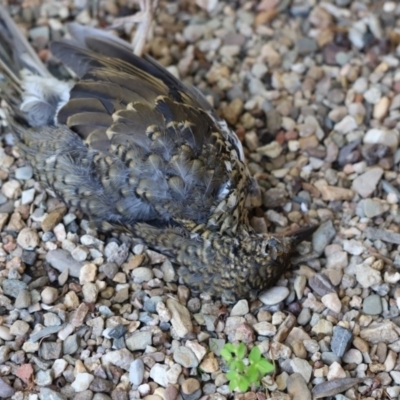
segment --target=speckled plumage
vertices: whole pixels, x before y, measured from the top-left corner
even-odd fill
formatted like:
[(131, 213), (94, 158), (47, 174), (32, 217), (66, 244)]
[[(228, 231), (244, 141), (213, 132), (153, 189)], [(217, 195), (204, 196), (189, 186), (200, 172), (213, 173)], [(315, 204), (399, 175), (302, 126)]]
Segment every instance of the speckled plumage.
[[(245, 164), (241, 145), (235, 134), (219, 119), (201, 94), (194, 89), (186, 87), (151, 59), (134, 57), (128, 44), (103, 32), (73, 24), (70, 31), (74, 39), (52, 43), (51, 52), (76, 73), (78, 79), (74, 85), (52, 81), (42, 66), (34, 69), (35, 74), (22, 80), (5, 72), (12, 84), (3, 90), (14, 113), (13, 128), (23, 155), (33, 166), (37, 179), (49, 187), (65, 202), (82, 210), (103, 229), (120, 228), (126, 229), (149, 246), (169, 256), (179, 267), (179, 275), (195, 294), (207, 292), (228, 302), (243, 298), (254, 299), (261, 290), (273, 284), (290, 264), (290, 254), (301, 236), (285, 237), (254, 233), (248, 223), (246, 203), (250, 201), (258, 189)], [(2, 18), (2, 37), (12, 43), (18, 40), (18, 33), (7, 18)], [(22, 92), (22, 106), (16, 99)], [(12, 45), (16, 50), (22, 46)]]

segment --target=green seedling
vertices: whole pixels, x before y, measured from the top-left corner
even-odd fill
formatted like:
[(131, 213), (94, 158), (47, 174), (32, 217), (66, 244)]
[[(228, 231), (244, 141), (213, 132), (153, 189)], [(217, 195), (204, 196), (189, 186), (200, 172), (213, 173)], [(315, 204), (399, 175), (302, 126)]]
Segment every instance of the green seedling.
[(261, 354), (260, 349), (256, 346), (253, 347), (248, 356), (248, 363), (244, 363), (246, 352), (246, 346), (243, 342), (236, 346), (228, 342), (221, 351), (220, 354), (224, 358), (229, 369), (228, 373), (226, 375), (229, 381), (229, 387), (231, 391), (238, 389), (242, 392), (246, 392), (253, 384), (256, 386), (260, 386), (260, 381), (265, 375), (274, 371), (274, 366), (266, 359)]

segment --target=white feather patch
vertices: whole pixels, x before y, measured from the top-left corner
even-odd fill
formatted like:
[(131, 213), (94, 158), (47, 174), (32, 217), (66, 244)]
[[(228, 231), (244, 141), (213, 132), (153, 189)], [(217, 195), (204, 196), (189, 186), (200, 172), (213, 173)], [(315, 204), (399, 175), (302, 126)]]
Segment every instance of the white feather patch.
[[(67, 82), (58, 80), (52, 77), (43, 77), (35, 75), (31, 75), (28, 71), (21, 71), (22, 79), (22, 85), (24, 92), (22, 98), (23, 100), (20, 107), (21, 111), (28, 112), (36, 106), (41, 104), (54, 109), (54, 123), (57, 123), (56, 119), (58, 112), (68, 101), (70, 97), (70, 91), (73, 85), (73, 82)], [(56, 100), (57, 104), (53, 104)]]

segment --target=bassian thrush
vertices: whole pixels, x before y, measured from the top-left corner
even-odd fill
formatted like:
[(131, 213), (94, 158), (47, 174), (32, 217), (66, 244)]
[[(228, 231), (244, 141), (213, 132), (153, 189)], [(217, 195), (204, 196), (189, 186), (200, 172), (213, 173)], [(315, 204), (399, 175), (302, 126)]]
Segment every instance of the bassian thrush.
[[(51, 53), (74, 72), (78, 78), (74, 84), (57, 80), (46, 69), (4, 9), (0, 7), (1, 69), (6, 80), (1, 93), (10, 108), (9, 123), (22, 154), (32, 166), (37, 179), (55, 192), (64, 202), (81, 210), (103, 229), (123, 227), (148, 246), (168, 256), (178, 267), (178, 274), (194, 295), (204, 292), (230, 303), (242, 298), (255, 299), (260, 291), (274, 284), (290, 265), (290, 257), (295, 246), (313, 232), (314, 227), (300, 229), (290, 236), (255, 233), (249, 225), (246, 203), (258, 189), (246, 166), (241, 143), (224, 121), (220, 119), (200, 92), (183, 84), (149, 57), (137, 57), (128, 43), (106, 32), (74, 24), (69, 27), (71, 38), (51, 43)], [(20, 75), (21, 68), (31, 71)]]

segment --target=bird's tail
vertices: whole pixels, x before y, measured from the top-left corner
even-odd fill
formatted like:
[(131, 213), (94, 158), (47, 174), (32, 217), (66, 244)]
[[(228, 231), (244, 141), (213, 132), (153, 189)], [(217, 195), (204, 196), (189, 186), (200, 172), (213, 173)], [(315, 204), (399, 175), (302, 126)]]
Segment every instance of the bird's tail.
[(70, 85), (54, 78), (47, 69), (9, 14), (5, 7), (0, 5), (0, 98), (6, 101), (8, 107), (9, 121), (11, 126), (16, 123), (28, 126), (42, 126), (54, 123), (55, 116), (59, 108), (68, 101)]

